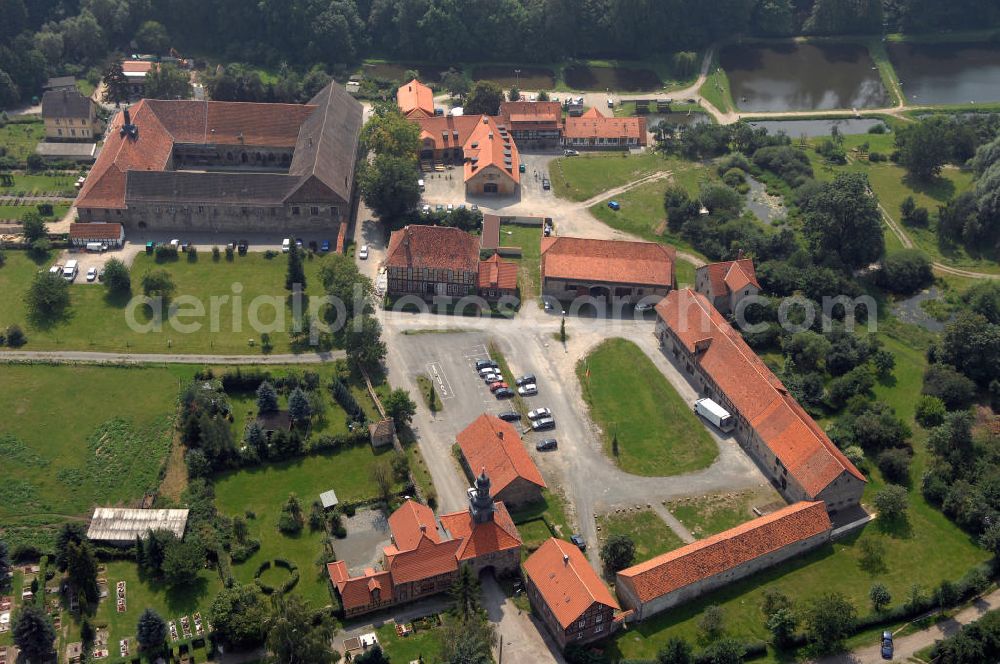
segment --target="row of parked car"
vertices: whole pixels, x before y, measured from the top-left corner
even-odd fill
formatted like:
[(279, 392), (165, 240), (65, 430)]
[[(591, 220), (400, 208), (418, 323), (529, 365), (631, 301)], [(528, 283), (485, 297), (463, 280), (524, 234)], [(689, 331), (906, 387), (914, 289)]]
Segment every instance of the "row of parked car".
[[(538, 394), (537, 378), (533, 374), (526, 374), (519, 377), (515, 380), (515, 388), (511, 388), (503, 379), (499, 366), (496, 362), (490, 359), (476, 361), (475, 366), (476, 370), (497, 399), (511, 398), (516, 393), (521, 396), (534, 396)], [(538, 432), (555, 429), (555, 421), (550, 409), (546, 407), (530, 410), (527, 416), (532, 430)], [(551, 438), (540, 441), (536, 444), (536, 449), (540, 451), (556, 450), (558, 445), (556, 439)], [(498, 415), (505, 421), (519, 421), (522, 417), (516, 410), (511, 410)]]

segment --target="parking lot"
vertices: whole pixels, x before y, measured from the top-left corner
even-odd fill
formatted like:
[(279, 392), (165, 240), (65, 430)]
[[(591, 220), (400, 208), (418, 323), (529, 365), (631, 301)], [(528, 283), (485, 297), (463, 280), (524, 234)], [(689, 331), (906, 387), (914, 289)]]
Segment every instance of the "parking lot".
[(551, 190), (545, 190), (542, 185), (543, 178), (548, 178), (548, 164), (556, 155), (547, 153), (520, 154), (521, 160), (525, 165), (525, 172), (520, 174), (520, 187), (517, 195), (504, 197), (488, 196), (466, 197), (462, 169), (458, 167), (450, 168), (442, 172), (420, 173), (426, 187), (420, 203), (430, 205), (432, 209), (437, 205), (477, 204), (483, 211), (502, 213), (516, 207), (520, 214), (524, 214), (532, 208), (537, 207), (538, 214), (559, 203)]

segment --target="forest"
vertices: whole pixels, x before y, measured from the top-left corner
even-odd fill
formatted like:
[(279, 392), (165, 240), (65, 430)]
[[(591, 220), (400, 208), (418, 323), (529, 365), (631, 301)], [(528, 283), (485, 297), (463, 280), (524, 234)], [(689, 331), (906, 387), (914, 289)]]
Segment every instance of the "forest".
[(243, 62), (275, 68), (284, 63), (304, 72), (321, 63), (332, 73), (369, 56), (444, 63), (490, 61), (546, 62), (595, 57), (640, 59), (702, 48), (714, 41), (736, 35), (767, 36), (919, 32), (986, 28), (1000, 23), (1000, 5), (988, 0), (744, 0), (299, 0), (0, 0), (0, 108), (35, 96), (49, 74), (79, 74), (102, 65), (111, 53), (149, 52), (164, 54), (172, 46), (186, 55), (230, 62)]

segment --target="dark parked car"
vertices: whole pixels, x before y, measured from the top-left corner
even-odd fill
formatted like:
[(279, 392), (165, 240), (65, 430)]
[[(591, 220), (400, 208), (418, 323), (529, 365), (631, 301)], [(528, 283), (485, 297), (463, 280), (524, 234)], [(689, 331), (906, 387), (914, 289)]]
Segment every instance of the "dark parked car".
[(884, 660), (889, 660), (893, 659), (894, 653), (894, 646), (891, 632), (887, 631), (883, 631), (881, 642), (881, 655)]
[(520, 386), (531, 383), (535, 383), (537, 382), (534, 374), (526, 374), (516, 379), (516, 385)]
[(545, 439), (536, 443), (536, 451), (548, 451), (557, 449), (557, 440), (553, 438), (548, 438), (550, 439)]
[(505, 387), (495, 390), (494, 394), (497, 399), (510, 398), (514, 396), (514, 392), (510, 389)]
[(497, 367), (496, 363), (490, 359), (483, 360), (476, 360), (475, 365), (477, 371), (478, 371), (484, 368), (491, 367)]
[(540, 431), (555, 429), (555, 422), (553, 418), (549, 417), (543, 417), (532, 422), (531, 424), (533, 431)]
[(237, 244), (237, 248), (239, 255), (246, 255), (248, 250), (248, 241), (245, 239), (241, 239)]
[(507, 411), (502, 413), (497, 416), (502, 420), (512, 422), (518, 421), (521, 419), (521, 415), (516, 411)]
[(575, 545), (582, 551), (586, 551), (586, 543), (582, 536), (578, 534), (571, 535), (570, 541)]
[(542, 186), (544, 190), (548, 190), (551, 189), (551, 184), (548, 178), (543, 178), (542, 182)]

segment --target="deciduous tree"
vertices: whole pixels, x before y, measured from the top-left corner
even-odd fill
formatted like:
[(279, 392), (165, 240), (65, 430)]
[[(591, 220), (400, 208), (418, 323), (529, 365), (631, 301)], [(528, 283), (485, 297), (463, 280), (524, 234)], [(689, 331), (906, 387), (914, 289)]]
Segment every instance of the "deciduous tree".
[(225, 588), (213, 599), (209, 614), (211, 623), (219, 640), (226, 645), (241, 649), (245, 649), (261, 644), (265, 638), (264, 626), (269, 613), (268, 608), (263, 596), (254, 584), (236, 584), (229, 588)]
[(162, 652), (166, 642), (168, 630), (167, 622), (152, 608), (146, 608), (138, 619), (136, 638), (142, 651), (151, 659)]
[(612, 572), (617, 572), (631, 565), (635, 556), (635, 545), (633, 540), (627, 535), (623, 534), (611, 535), (602, 546), (600, 552), (600, 557), (605, 567)]

